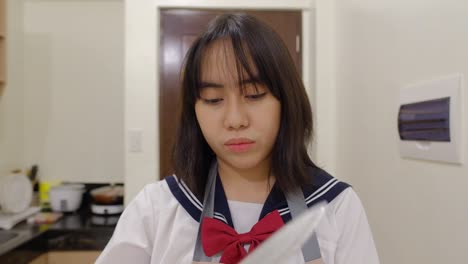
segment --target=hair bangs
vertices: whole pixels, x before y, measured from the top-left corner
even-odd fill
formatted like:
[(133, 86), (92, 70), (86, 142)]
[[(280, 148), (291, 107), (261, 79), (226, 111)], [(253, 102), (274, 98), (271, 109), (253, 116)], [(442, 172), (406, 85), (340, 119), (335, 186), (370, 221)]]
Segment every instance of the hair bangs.
[[(268, 76), (265, 75), (265, 71), (260, 71), (260, 64), (268, 60), (265, 58), (260, 58), (252, 54), (251, 49), (258, 40), (244, 33), (247, 31), (241, 26), (244, 26), (232, 20), (225, 20), (224, 23), (214, 23), (210, 24), (207, 31), (196, 39), (194, 43), (186, 55), (181, 75), (183, 76), (186, 87), (191, 87), (187, 97), (189, 105), (194, 105), (196, 100), (200, 99), (200, 94), (203, 87), (203, 80), (201, 79), (203, 68), (203, 58), (214, 49), (211, 48), (215, 45), (222, 45), (223, 52), (219, 55), (227, 57), (231, 53), (234, 58), (236, 67), (235, 72), (224, 72), (225, 76), (236, 76), (241, 94), (246, 94), (246, 84), (252, 84), (256, 92), (258, 92), (258, 85), (264, 85), (268, 90), (272, 91), (274, 96), (280, 99), (280, 94), (273, 91), (269, 85)], [(262, 56), (267, 54), (258, 54)]]

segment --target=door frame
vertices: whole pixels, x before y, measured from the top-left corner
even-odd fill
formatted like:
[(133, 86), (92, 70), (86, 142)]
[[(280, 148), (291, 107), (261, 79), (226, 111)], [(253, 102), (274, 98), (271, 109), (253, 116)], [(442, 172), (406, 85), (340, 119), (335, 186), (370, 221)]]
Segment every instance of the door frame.
[[(148, 183), (153, 182), (159, 178), (159, 88), (160, 10), (168, 8), (195, 9), (248, 9), (271, 10), (302, 10), (302, 77), (313, 107), (316, 127), (321, 127), (315, 133), (311, 155), (317, 164), (324, 164), (317, 158), (329, 156), (333, 157), (334, 150), (326, 144), (333, 141), (332, 134), (328, 133), (335, 130), (333, 119), (328, 114), (321, 125), (322, 119), (316, 114), (320, 112), (329, 113), (329, 109), (334, 111), (334, 53), (334, 18), (335, 10), (334, 0), (294, 0), (284, 1), (268, 0), (225, 0), (220, 3), (215, 0), (125, 0), (125, 65), (124, 120), (125, 146), (124, 150), (125, 203), (129, 201)], [(131, 146), (135, 141), (135, 135), (140, 135), (141, 151), (133, 152)], [(320, 155), (320, 148), (318, 142), (324, 142), (324, 155)], [(322, 104), (314, 99), (320, 94)], [(331, 166), (326, 166), (329, 171)], [(313, 35), (315, 41), (311, 41)]]

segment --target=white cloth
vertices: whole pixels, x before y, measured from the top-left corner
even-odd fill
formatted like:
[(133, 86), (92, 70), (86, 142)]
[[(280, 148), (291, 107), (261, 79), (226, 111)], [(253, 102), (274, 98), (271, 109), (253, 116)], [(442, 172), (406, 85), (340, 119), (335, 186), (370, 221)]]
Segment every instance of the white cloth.
[(253, 226), (257, 223), (261, 213), (263, 206), (263, 204), (252, 203), (228, 200), (228, 204), (229, 206), (230, 212), (235, 229), (239, 234), (249, 232)]
[[(184, 209), (173, 195), (165, 181), (160, 181), (146, 186), (125, 209), (107, 246), (97, 260), (98, 264), (117, 264), (121, 263), (144, 264), (165, 264), (192, 263), (192, 259), (199, 225)], [(379, 260), (366, 216), (360, 200), (352, 188), (347, 188), (327, 205), (325, 216), (316, 230), (324, 264), (378, 264)], [(298, 251), (288, 264), (304, 263), (302, 253)]]

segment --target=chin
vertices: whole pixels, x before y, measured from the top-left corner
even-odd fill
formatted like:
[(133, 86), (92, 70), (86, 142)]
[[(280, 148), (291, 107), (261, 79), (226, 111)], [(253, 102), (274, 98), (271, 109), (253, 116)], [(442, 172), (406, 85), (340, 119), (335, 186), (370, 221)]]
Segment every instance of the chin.
[(222, 161), (232, 167), (239, 170), (246, 170), (254, 168), (260, 165), (262, 160), (263, 159), (261, 159), (257, 157), (252, 157), (252, 155), (244, 155), (246, 156), (229, 157), (225, 157), (221, 158)]

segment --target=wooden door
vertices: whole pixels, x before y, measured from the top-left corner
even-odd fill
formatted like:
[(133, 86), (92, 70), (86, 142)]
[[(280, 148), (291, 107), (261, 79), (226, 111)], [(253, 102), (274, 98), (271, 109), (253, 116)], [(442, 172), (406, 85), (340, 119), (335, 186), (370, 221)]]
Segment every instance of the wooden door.
[(0, 0), (0, 100), (2, 96), (6, 85), (6, 78), (7, 72), (6, 68), (7, 64), (6, 58), (7, 60), (6, 41), (6, 33), (7, 11), (7, 1), (5, 0)]
[[(160, 177), (162, 178), (173, 173), (171, 157), (172, 157), (172, 147), (174, 142), (176, 130), (176, 118), (180, 85), (180, 70), (185, 55), (194, 40), (205, 28), (209, 21), (210, 21), (218, 15), (228, 12), (227, 10), (208, 10), (210, 11), (194, 10), (166, 9), (161, 11), (161, 38), (160, 52), (161, 56), (160, 63), (160, 88), (159, 109)], [(278, 33), (285, 43), (288, 48), (299, 71), (301, 73), (302, 63), (300, 45), (302, 25), (301, 11), (247, 11), (243, 10), (242, 12), (253, 15), (268, 24)], [(229, 12), (236, 12), (231, 9)]]

